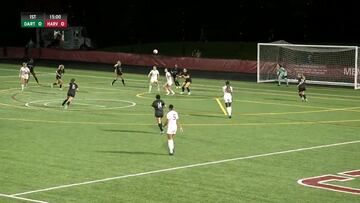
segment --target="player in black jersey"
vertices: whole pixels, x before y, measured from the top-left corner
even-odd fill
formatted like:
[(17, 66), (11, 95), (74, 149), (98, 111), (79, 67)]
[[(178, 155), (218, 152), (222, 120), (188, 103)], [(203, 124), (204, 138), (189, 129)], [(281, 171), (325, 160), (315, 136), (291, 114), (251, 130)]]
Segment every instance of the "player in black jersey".
[(69, 88), (67, 94), (67, 98), (63, 101), (62, 105), (62, 107), (63, 105), (66, 110), (74, 98), (76, 93), (78, 90), (78, 86), (75, 82), (75, 80), (76, 79), (72, 78), (69, 84)]
[(37, 76), (36, 78), (36, 73), (34, 71), (34, 67), (35, 69), (34, 65), (34, 61), (31, 57), (27, 63), (27, 65), (30, 70), (30, 72), (33, 76), (37, 83), (38, 85), (39, 83)]
[(119, 77), (120, 77), (124, 86), (125, 86), (125, 84), (124, 80), (122, 76), (123, 74), (122, 70), (121, 63), (120, 61), (116, 61), (118, 62), (114, 65), (115, 71), (114, 69), (115, 74), (115, 78), (112, 82), (111, 85), (112, 85), (116, 82)]
[(305, 96), (306, 84), (306, 79), (304, 75), (302, 74), (298, 74), (298, 86), (297, 84), (298, 89), (298, 93), (300, 98), (301, 98), (302, 102), (306, 102), (308, 101), (306, 95)]
[(57, 70), (56, 71), (56, 82), (52, 84), (52, 88), (55, 85), (59, 85), (61, 90), (63, 84), (62, 77), (62, 76), (65, 72), (65, 70), (64, 65), (59, 65)]
[(173, 80), (175, 84), (176, 88), (180, 88), (180, 84), (178, 80), (179, 73), (178, 66), (176, 63), (174, 67), (170, 72), (173, 78)]
[(151, 106), (154, 108), (155, 112), (155, 117), (158, 125), (160, 129), (162, 135), (164, 133), (163, 128), (162, 119), (164, 115), (164, 111), (165, 105), (164, 101), (160, 99), (160, 95), (156, 95), (156, 100), (154, 100)]
[(181, 75), (179, 76), (181, 77), (185, 79), (185, 80), (182, 85), (182, 92), (179, 94), (183, 94), (185, 90), (185, 88), (187, 89), (188, 93), (189, 96), (191, 93), (190, 88), (189, 88), (192, 82), (191, 76), (187, 70), (188, 69), (183, 69), (183, 71)]

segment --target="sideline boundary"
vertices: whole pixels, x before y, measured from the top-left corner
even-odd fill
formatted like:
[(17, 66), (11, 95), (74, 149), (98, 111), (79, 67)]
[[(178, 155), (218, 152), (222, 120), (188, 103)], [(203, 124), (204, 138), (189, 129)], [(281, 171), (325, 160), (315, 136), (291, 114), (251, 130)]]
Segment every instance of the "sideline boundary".
[(9, 198), (21, 200), (30, 202), (41, 203), (49, 203), (45, 201), (43, 201), (32, 199), (26, 198), (14, 196), (15, 195), (11, 195), (1, 194), (0, 192), (0, 197), (4, 197)]

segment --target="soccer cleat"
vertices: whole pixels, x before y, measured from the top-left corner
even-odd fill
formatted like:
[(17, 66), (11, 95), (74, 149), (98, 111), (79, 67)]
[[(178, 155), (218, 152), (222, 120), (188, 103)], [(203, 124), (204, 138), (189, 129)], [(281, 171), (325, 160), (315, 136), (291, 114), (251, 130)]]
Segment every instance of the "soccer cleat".
[(169, 95), (170, 93), (171, 92), (167, 92), (166, 95)]
[(191, 95), (191, 92), (188, 92), (188, 95)]
[(230, 115), (227, 117), (230, 119), (233, 117)]
[(161, 131), (160, 134), (163, 135), (164, 133), (164, 131)]
[(184, 92), (180, 92), (180, 94), (184, 94)]
[(175, 92), (174, 92), (170, 95), (175, 95)]

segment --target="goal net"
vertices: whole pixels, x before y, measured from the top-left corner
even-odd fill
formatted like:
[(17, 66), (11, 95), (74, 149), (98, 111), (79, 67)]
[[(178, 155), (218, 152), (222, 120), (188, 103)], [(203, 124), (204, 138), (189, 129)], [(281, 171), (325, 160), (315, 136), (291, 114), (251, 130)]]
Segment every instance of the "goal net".
[(356, 89), (360, 88), (358, 78), (359, 71), (358, 68), (358, 46), (342, 46), (320, 45), (307, 45), (283, 43), (258, 43), (257, 56), (257, 82), (270, 82), (277, 81), (277, 64), (281, 64), (287, 71), (289, 82), (296, 82), (297, 74), (304, 74), (306, 78), (307, 83), (312, 84), (334, 85), (345, 86), (352, 86)]

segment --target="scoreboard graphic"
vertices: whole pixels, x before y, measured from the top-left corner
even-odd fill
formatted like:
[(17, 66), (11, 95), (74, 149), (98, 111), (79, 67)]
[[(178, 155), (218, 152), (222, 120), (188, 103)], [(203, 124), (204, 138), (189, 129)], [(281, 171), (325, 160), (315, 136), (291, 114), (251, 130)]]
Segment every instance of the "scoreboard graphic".
[(67, 20), (67, 14), (52, 14), (36, 12), (21, 12), (21, 27), (24, 28), (67, 28), (68, 25)]

